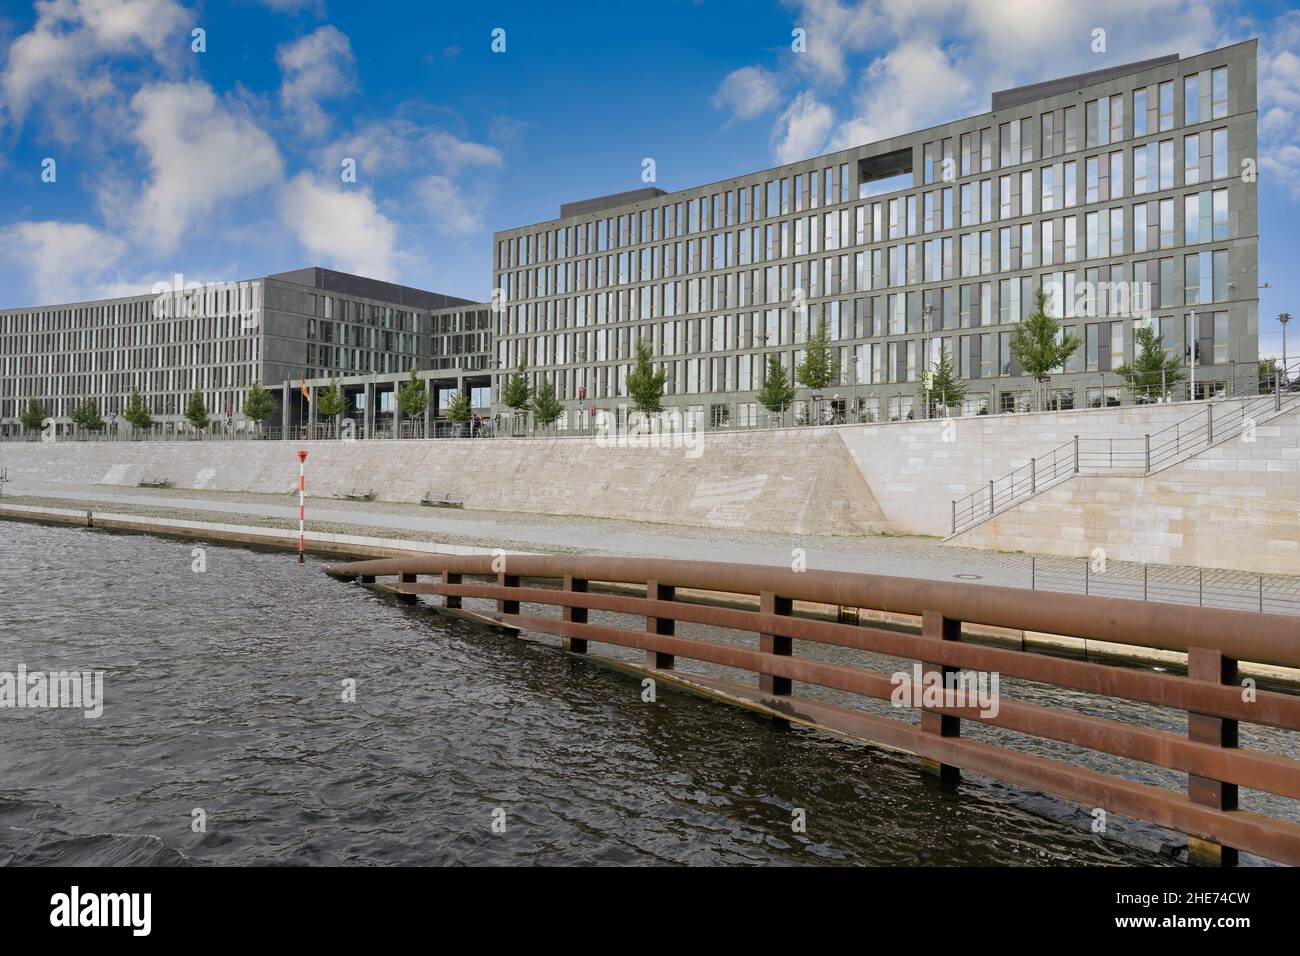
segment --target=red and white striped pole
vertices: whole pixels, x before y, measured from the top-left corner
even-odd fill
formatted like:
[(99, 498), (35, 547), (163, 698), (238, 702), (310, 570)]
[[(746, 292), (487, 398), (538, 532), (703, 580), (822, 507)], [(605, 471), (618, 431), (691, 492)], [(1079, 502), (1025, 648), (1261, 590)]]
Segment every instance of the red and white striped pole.
[(300, 465), (299, 472), (299, 528), (298, 551), (299, 564), (306, 560), (304, 554), (305, 542), (304, 528), (305, 520), (305, 461), (308, 455), (307, 450), (301, 450), (297, 452)]

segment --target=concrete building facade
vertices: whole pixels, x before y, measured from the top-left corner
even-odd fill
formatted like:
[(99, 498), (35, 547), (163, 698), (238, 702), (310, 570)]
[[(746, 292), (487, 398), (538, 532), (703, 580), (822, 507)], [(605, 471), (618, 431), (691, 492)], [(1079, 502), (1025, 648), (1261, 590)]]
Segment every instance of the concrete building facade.
[(1017, 324), (1032, 313), (1039, 287), (1050, 293), (1049, 309), (1083, 344), (1045, 388), (1050, 408), (1105, 407), (1124, 399), (1117, 367), (1133, 360), (1135, 329), (1150, 324), (1161, 334), (1164, 350), (1195, 370), (1196, 396), (1255, 391), (1257, 351), (1256, 44), (1254, 40), (1184, 59), (1170, 56), (995, 93), (991, 112), (843, 151), (674, 193), (652, 188), (564, 206), (559, 219), (495, 233), (492, 262), (497, 312), (493, 394), (500, 401), (509, 374), (523, 361), (535, 383), (548, 378), (569, 410), (560, 427), (581, 425), (594, 408), (611, 410), (627, 400), (626, 380), (641, 339), (667, 374), (666, 401), (703, 425), (751, 425), (766, 417), (755, 398), (773, 352), (791, 377), (815, 331), (825, 322), (836, 379), (823, 396), (854, 421), (921, 418), (925, 375), (945, 348), (968, 389), (964, 412), (1028, 410), (1034, 382), (1022, 373), (1009, 345)]
[[(133, 390), (139, 389), (155, 419), (165, 425), (181, 421), (187, 400), (197, 388), (213, 418), (240, 421), (247, 390), (258, 381), (281, 403), (271, 423), (293, 425), (306, 420), (308, 402), (299, 398), (304, 380), (318, 385), (339, 376), (350, 395), (370, 395), (376, 414), (391, 414), (393, 385), (413, 369), (451, 371), (438, 379), (446, 387), (487, 389), (487, 379), (469, 381), (456, 371), (485, 366), (488, 349), (480, 331), (451, 336), (451, 330), (480, 329), (489, 324), (486, 304), (320, 268), (309, 268), (236, 282), (198, 285), (177, 277), (135, 297), (0, 312), (0, 429), (13, 433), (25, 402), (38, 398), (57, 427), (63, 426), (77, 403), (94, 398), (104, 419), (121, 416)], [(359, 419), (367, 418), (364, 398), (352, 403)], [(362, 383), (371, 379), (382, 384), (368, 391)], [(448, 353), (448, 341), (465, 353)]]

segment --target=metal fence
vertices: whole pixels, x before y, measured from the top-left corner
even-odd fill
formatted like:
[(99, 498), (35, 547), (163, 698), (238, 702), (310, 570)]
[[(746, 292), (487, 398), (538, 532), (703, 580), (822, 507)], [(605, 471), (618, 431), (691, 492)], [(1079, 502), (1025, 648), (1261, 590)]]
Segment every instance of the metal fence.
[[(1238, 362), (1212, 368), (1227, 377), (1194, 381), (1180, 368), (1177, 381), (1127, 382), (1119, 373), (1072, 374), (1069, 385), (1044, 387), (1036, 397), (1033, 389), (977, 388), (965, 383), (963, 398), (946, 402), (916, 382), (916, 393), (867, 398), (860, 395), (862, 384), (832, 383), (823, 394), (771, 411), (755, 401), (707, 401), (674, 409), (689, 415), (685, 427), (694, 432), (775, 429), (811, 425), (871, 424), (903, 421), (1186, 402), (1255, 394), (1255, 387), (1240, 392)], [(394, 430), (391, 413), (378, 413), (370, 423), (357, 411), (343, 417), (351, 426), (322, 421), (291, 426), (216, 418), (203, 430), (174, 418), (141, 432), (120, 419), (95, 432), (76, 428), (60, 419), (54, 441), (199, 441), (371, 439), (531, 438), (590, 437), (600, 431), (587, 408), (572, 410), (562, 422), (540, 427), (527, 413), (490, 415), (480, 409), (476, 420), (458, 423), (434, 416), (426, 429), (423, 418), (406, 419)], [(1300, 390), (1300, 363), (1292, 363), (1286, 376), (1261, 363), (1251, 363), (1248, 374), (1261, 392)], [(52, 440), (12, 424), (0, 425), (0, 441)], [(608, 427), (625, 427), (625, 407), (597, 407), (597, 413), (608, 416)]]
[[(1300, 731), (1300, 695), (1259, 688), (1245, 695), (1237, 680), (1237, 661), (1300, 668), (1300, 626), (1294, 618), (1231, 610), (1146, 604), (1112, 598), (824, 571), (800, 571), (762, 566), (615, 557), (509, 556), (503, 570), (492, 556), (427, 556), (334, 564), (325, 569), (336, 577), (360, 581), (411, 601), (441, 595), (445, 612), (508, 628), (560, 636), (566, 651), (586, 654), (593, 643), (643, 652), (644, 664), (624, 664), (631, 671), (704, 692), (782, 719), (795, 720), (914, 753), (944, 778), (955, 778), (962, 769), (1188, 834), (1190, 848), (1198, 858), (1229, 864), (1240, 849), (1289, 864), (1300, 864), (1300, 825), (1277, 815), (1237, 810), (1238, 787), (1300, 801), (1300, 760), (1238, 745), (1239, 722)], [(1164, 673), (974, 642), (963, 634), (963, 624), (1041, 632), (1187, 654), (1188, 674)], [(1062, 693), (1049, 706), (998, 694), (992, 708), (962, 692), (993, 673), (1120, 701), (1134, 701), (1187, 712), (1187, 733), (1103, 718), (1081, 706), (1078, 693)], [(1187, 774), (1187, 794), (1127, 779), (1122, 769), (1096, 769), (1024, 751), (1023, 736), (1042, 738)], [(917, 621), (919, 632), (795, 615), (795, 601), (876, 611)], [(917, 662), (892, 676), (851, 652), (864, 651)], [(735, 633), (730, 643), (706, 636), (677, 636), (679, 621)], [(972, 740), (960, 728), (969, 719), (1013, 733)], [(836, 662), (819, 659), (804, 642), (837, 648)], [(634, 587), (633, 594), (599, 592), (592, 582)], [(863, 708), (866, 700), (888, 701), (893, 707)], [(644, 618), (641, 628), (627, 622), (627, 616)]]
[(1288, 365), (1287, 373), (1272, 376), (1273, 393), (1232, 401), (1210, 402), (1201, 410), (1157, 432), (1139, 436), (1085, 437), (1077, 436), (963, 496), (952, 501), (950, 536), (955, 536), (1015, 506), (1075, 474), (1123, 471), (1146, 475), (1165, 469), (1300, 404), (1300, 361)]
[(1113, 597), (1131, 600), (1221, 608), (1300, 616), (1300, 577), (1235, 571), (1050, 556), (1028, 556), (1028, 586), (1032, 589), (1064, 593)]

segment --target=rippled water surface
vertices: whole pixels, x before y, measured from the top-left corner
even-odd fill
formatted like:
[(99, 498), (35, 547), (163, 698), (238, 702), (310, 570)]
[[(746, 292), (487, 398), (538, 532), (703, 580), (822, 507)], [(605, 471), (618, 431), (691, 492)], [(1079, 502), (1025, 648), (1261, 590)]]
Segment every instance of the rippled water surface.
[[(804, 730), (782, 730), (753, 714), (661, 689), (657, 703), (642, 703), (639, 683), (595, 663), (558, 652), (552, 643), (511, 638), (407, 606), (325, 576), (316, 561), (207, 544), (205, 573), (193, 571), (192, 543), (0, 521), (0, 670), (106, 670), (104, 716), (94, 721), (72, 711), (0, 710), (0, 862), (33, 864), (314, 863), (346, 864), (547, 863), (1165, 864), (1176, 836), (1117, 821), (1106, 838), (1090, 833), (1086, 811), (976, 777), (949, 791), (929, 783), (910, 758)], [(807, 811), (807, 833), (791, 832), (793, 809)], [(356, 680), (356, 703), (340, 700), (345, 679)], [(506, 833), (490, 829), (495, 809), (505, 810)], [(190, 827), (196, 808), (206, 814), (206, 833)]]

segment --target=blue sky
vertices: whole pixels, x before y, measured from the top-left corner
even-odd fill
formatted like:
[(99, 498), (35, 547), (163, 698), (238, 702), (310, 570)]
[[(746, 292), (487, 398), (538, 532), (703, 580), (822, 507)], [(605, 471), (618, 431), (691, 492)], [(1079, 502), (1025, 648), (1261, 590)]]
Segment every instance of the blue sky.
[[(1262, 354), (1278, 352), (1277, 312), (1298, 312), (1300, 179), (1300, 12), (1293, 4), (1133, 0), (806, 0), (784, 3), (667, 0), (602, 4), (472, 4), (258, 0), (188, 4), (173, 0), (0, 0), (0, 308), (142, 291), (179, 273), (194, 281), (229, 280), (317, 263), (476, 299), (488, 298), (491, 231), (555, 217), (562, 202), (641, 186), (642, 159), (655, 159), (658, 186), (672, 191), (988, 110), (991, 90), (1170, 52), (1190, 54), (1250, 37), (1260, 38), (1260, 264)], [(341, 181), (343, 159), (357, 160), (356, 182)], [(806, 52), (790, 49), (794, 29), (806, 31)], [(495, 28), (505, 29), (505, 53), (490, 49)], [(1092, 50), (1096, 28), (1106, 30), (1106, 52)], [(205, 30), (205, 52), (192, 50), (194, 28)], [(54, 159), (54, 182), (41, 181), (46, 159)]]

